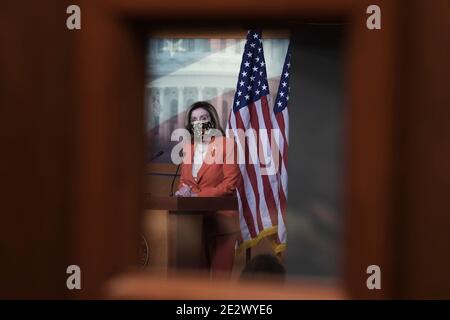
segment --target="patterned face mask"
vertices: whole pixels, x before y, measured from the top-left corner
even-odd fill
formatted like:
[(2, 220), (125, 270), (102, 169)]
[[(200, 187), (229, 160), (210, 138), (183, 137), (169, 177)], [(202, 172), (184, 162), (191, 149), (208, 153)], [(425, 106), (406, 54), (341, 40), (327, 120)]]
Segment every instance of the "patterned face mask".
[(199, 121), (195, 121), (191, 124), (192, 126), (193, 132), (195, 137), (201, 137), (204, 135), (208, 135), (211, 128), (213, 128), (213, 125), (211, 121), (207, 120), (203, 120)]

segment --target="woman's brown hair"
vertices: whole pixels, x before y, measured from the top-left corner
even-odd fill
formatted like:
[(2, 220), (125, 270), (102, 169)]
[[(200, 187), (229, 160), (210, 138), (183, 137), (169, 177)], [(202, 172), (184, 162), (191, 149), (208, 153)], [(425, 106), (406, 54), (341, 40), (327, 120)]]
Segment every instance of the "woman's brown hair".
[(205, 101), (199, 101), (194, 103), (189, 107), (189, 108), (186, 114), (185, 123), (185, 127), (193, 136), (193, 132), (191, 124), (191, 117), (192, 111), (199, 108), (203, 108), (204, 109), (209, 113), (213, 127), (221, 132), (223, 136), (225, 135), (224, 131), (221, 126), (220, 123), (217, 111), (213, 105)]

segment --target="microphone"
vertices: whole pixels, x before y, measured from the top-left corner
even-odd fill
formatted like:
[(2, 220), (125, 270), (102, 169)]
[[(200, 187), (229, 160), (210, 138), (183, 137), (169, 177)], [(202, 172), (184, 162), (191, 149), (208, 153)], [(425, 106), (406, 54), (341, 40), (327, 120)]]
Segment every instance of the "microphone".
[(150, 162), (161, 156), (164, 152), (165, 151), (161, 150), (155, 154), (149, 161)]
[(177, 175), (182, 163), (180, 163), (177, 167), (175, 174), (174, 173), (171, 185), (171, 192), (170, 196), (174, 196), (174, 192), (173, 189), (174, 185)]

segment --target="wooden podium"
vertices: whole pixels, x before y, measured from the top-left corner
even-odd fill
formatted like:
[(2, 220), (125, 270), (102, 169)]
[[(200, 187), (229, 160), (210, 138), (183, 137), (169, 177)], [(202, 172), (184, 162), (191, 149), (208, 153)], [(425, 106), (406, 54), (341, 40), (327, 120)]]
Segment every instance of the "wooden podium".
[[(146, 194), (144, 202), (148, 222), (147, 225), (150, 230), (144, 231), (148, 240), (150, 249), (150, 265), (162, 268), (171, 269), (198, 269), (201, 267), (202, 255), (202, 236), (203, 218), (208, 215), (220, 210), (238, 210), (237, 198), (233, 196), (223, 197), (175, 197)], [(155, 217), (159, 215), (159, 219)]]

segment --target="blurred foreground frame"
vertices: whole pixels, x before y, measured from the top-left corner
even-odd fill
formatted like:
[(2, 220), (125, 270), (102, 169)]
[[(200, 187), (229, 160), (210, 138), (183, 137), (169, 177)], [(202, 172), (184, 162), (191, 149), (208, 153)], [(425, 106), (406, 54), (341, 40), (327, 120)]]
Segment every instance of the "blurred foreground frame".
[[(218, 3), (206, 0), (153, 2), (140, 0), (78, 1), (82, 14), (82, 30), (73, 32), (64, 28), (65, 9), (72, 3), (57, 0), (29, 4), (24, 8), (18, 3), (8, 3), (0, 14), (0, 37), (16, 43), (5, 51), (1, 63), (3, 73), (18, 81), (4, 81), (7, 95), (1, 96), (5, 122), (1, 129), (11, 155), (2, 159), (5, 177), (1, 193), (10, 195), (1, 203), (4, 220), (1, 225), (2, 245), (1, 298), (98, 298), (113, 297), (154, 298), (186, 298), (177, 294), (161, 296), (144, 293), (146, 280), (136, 282), (135, 273), (127, 271), (138, 259), (139, 237), (143, 210), (144, 130), (144, 94), (146, 39), (149, 30), (188, 25), (202, 27), (253, 26), (290, 28), (293, 32), (305, 22), (344, 21), (347, 25), (345, 87), (347, 99), (345, 114), (345, 172), (343, 285), (333, 290), (307, 290), (300, 284), (273, 298), (450, 298), (450, 283), (444, 280), (450, 267), (448, 252), (450, 220), (448, 213), (450, 148), (445, 137), (449, 136), (449, 93), (442, 71), (449, 71), (450, 63), (444, 53), (449, 51), (450, 23), (446, 16), (449, 2), (413, 0), (405, 8), (400, 1), (376, 1), (382, 12), (382, 29), (371, 31), (366, 28), (366, 9), (373, 1), (347, 0), (287, 0), (272, 2), (230, 0)], [(69, 291), (66, 287), (66, 266), (78, 264), (82, 271), (82, 290)], [(373, 264), (380, 265), (382, 272), (382, 290), (368, 290), (366, 268)], [(23, 181), (44, 181), (25, 191)], [(177, 292), (177, 284), (170, 281), (168, 292)], [(40, 150), (39, 156), (30, 157), (30, 150)], [(27, 69), (21, 59), (26, 51)], [(29, 164), (31, 160), (33, 170), (24, 170)], [(206, 295), (198, 294), (195, 298), (204, 299)], [(240, 299), (238, 290), (232, 299)]]

